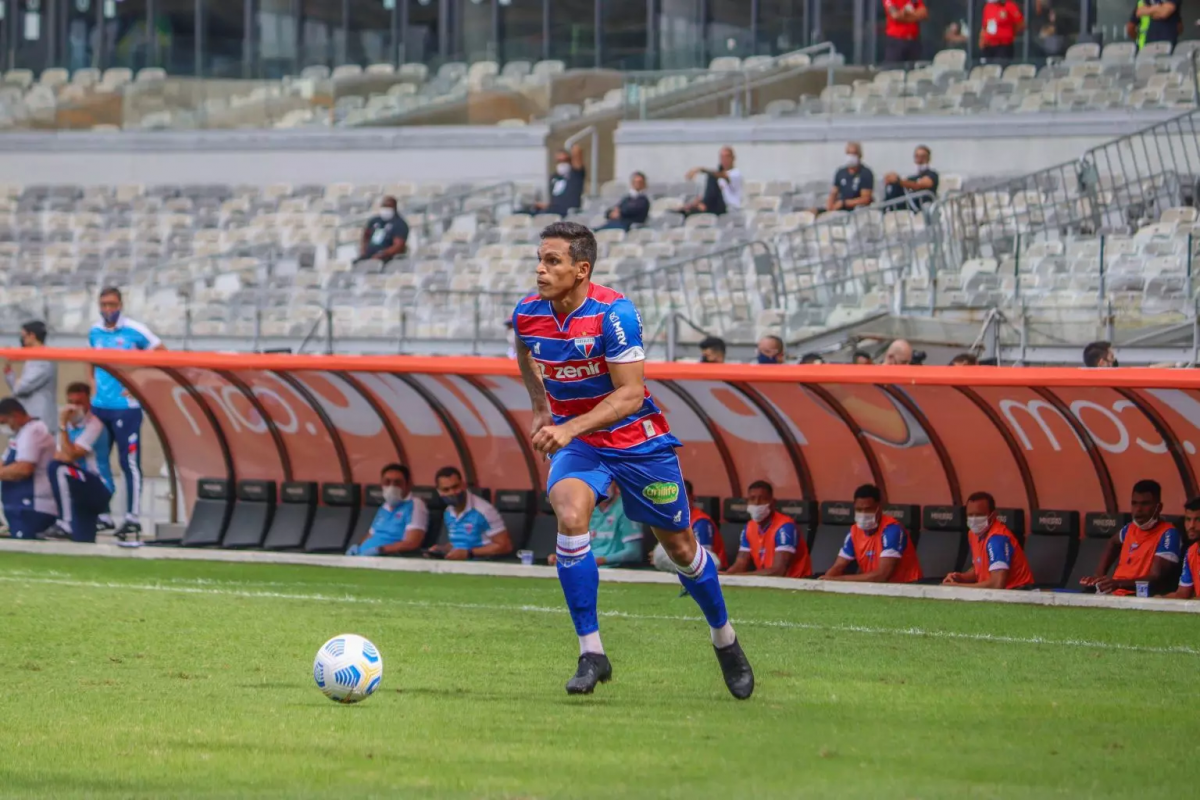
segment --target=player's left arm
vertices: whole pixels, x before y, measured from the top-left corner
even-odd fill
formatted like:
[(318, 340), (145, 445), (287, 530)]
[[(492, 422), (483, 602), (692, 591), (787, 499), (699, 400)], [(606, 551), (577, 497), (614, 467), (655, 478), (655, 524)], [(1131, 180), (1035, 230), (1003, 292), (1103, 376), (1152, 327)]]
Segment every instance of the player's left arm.
[(775, 549), (772, 563), (769, 568), (760, 573), (765, 576), (782, 577), (786, 575), (795, 556), (797, 533), (794, 524), (788, 523), (780, 526), (775, 535)]
[(875, 569), (869, 572), (840, 576), (838, 580), (858, 582), (888, 582), (898, 565), (905, 549), (908, 545), (908, 538), (906, 533), (897, 526), (890, 526), (884, 532), (882, 539), (882, 552)]

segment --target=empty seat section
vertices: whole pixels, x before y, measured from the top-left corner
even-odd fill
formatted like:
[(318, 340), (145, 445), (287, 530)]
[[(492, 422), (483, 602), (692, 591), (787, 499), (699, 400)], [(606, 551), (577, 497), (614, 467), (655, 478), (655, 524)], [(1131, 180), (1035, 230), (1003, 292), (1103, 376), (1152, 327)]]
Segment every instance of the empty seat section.
[[(1036, 509), (1031, 512), (1030, 530), (1025, 549), (1026, 558), (1037, 587), (1044, 588), (1065, 588), (1079, 591), (1078, 578), (1067, 578), (1072, 572), (1072, 564), (1078, 569), (1083, 557), (1080, 546), (1080, 521), (1078, 512), (1046, 509)], [(1111, 534), (1103, 532), (1114, 526), (1119, 529), (1116, 515), (1101, 515), (1108, 518), (1099, 521), (1096, 530), (1098, 537), (1094, 541), (1104, 545)], [(1098, 553), (1087, 568), (1087, 575), (1094, 568), (1099, 557)]]
[(923, 577), (921, 583), (941, 583), (948, 573), (960, 570), (968, 549), (966, 538), (966, 524), (964, 508), (959, 506), (928, 506), (923, 509), (922, 525), (923, 529), (917, 553)]
[(358, 484), (348, 483), (326, 483), (321, 486), (321, 503), (316, 509), (310, 533), (305, 542), (304, 548), (306, 552), (344, 552), (360, 510), (360, 488)]
[[(829, 501), (820, 503), (820, 519), (813, 538), (811, 553), (814, 576), (819, 576), (828, 570), (835, 562), (854, 521), (854, 509), (853, 502), (841, 501)], [(847, 572), (856, 571), (856, 567), (852, 565)]]
[(182, 543), (186, 546), (209, 546), (219, 544), (229, 524), (235, 502), (232, 482), (224, 479), (210, 478), (201, 478), (197, 483), (197, 496)]
[(317, 506), (318, 491), (316, 482), (284, 482), (280, 488), (280, 501), (263, 545), (267, 549), (298, 549), (303, 547), (309, 534)]
[(525, 548), (532, 551), (535, 563), (544, 563), (549, 556), (555, 552), (557, 540), (557, 521), (547, 495), (542, 492), (538, 501), (537, 514), (533, 520), (530, 535)]
[(728, 498), (724, 501), (721, 516), (713, 518), (722, 520), (719, 524), (719, 534), (721, 535), (728, 559), (731, 565), (738, 558), (741, 534), (749, 519), (746, 509), (746, 498)]
[(530, 533), (534, 517), (535, 492), (528, 490), (496, 490), (494, 504), (504, 521), (513, 545), (514, 551), (524, 549)]
[(237, 501), (228, 527), (222, 541), (222, 546), (229, 548), (256, 548), (261, 547), (272, 522), (276, 506), (276, 486), (273, 481), (257, 480), (244, 480), (237, 483)]
[(428, 527), (422, 544), (422, 548), (428, 548), (439, 542), (443, 530), (445, 505), (440, 495), (431, 487), (413, 487), (412, 494), (422, 499), (426, 503), (428, 514)]

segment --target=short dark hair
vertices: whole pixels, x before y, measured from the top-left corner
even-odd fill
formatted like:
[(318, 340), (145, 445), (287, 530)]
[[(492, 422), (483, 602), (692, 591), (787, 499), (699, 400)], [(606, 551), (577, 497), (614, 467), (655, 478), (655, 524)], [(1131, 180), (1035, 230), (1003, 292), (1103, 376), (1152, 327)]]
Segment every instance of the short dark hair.
[(0, 415), (19, 413), (23, 414), (27, 413), (23, 404), (15, 398), (11, 397), (0, 399)]
[(855, 491), (853, 497), (854, 500), (863, 499), (869, 499), (878, 502), (882, 502), (882, 495), (879, 488), (872, 484), (865, 484), (858, 487)]
[(65, 394), (68, 395), (81, 393), (91, 395), (91, 387), (88, 383), (82, 382), (72, 382), (66, 387)]
[(766, 334), (759, 338), (761, 339), (768, 339), (772, 340), (777, 344), (781, 351), (785, 350), (785, 344), (782, 338), (776, 335), (770, 334)]
[(701, 340), (699, 346), (701, 350), (711, 349), (716, 350), (722, 354), (726, 353), (727, 346), (724, 340), (715, 336), (709, 336)]
[(406, 466), (399, 463), (389, 463), (382, 468), (380, 473), (381, 477), (385, 473), (394, 471), (399, 472), (404, 476), (406, 482), (411, 483), (411, 470)]
[(765, 480), (756, 480), (748, 485), (748, 492), (757, 489), (764, 490), (773, 497), (774, 495), (773, 485)]
[(21, 327), (22, 331), (35, 337), (39, 342), (44, 343), (47, 337), (47, 325), (42, 321), (36, 320), (23, 323)]
[(1083, 361), (1085, 366), (1090, 367), (1096, 367), (1102, 359), (1106, 357), (1112, 346), (1110, 341), (1095, 341), (1086, 345), (1083, 351)]
[(957, 355), (951, 360), (950, 366), (963, 365), (971, 366), (978, 365), (978, 358), (973, 353), (965, 352)]
[(1188, 500), (1184, 505), (1184, 509), (1188, 511), (1200, 511), (1200, 497), (1195, 497)]
[(988, 506), (989, 512), (994, 511), (996, 507), (995, 499), (989, 492), (979, 491), (970, 495), (967, 499), (968, 503), (982, 500), (987, 502)]
[(932, 150), (927, 145), (923, 144), (918, 144), (915, 149), (924, 150), (931, 160), (932, 157)]
[(435, 473), (435, 482), (442, 478), (458, 477), (459, 479), (463, 478), (462, 472), (457, 467), (448, 465), (441, 468)]
[(824, 363), (824, 359), (820, 354), (811, 352), (803, 355), (801, 358), (799, 363), (804, 364), (820, 364)]
[(1161, 502), (1161, 495), (1162, 493), (1161, 486), (1157, 481), (1149, 479), (1143, 479), (1135, 483), (1132, 490), (1132, 494), (1149, 494), (1153, 496), (1157, 502)]
[(643, 181), (648, 182), (645, 174), (641, 171), (635, 171), (630, 175), (631, 179), (635, 177), (642, 177)]
[(122, 294), (119, 288), (115, 286), (110, 285), (102, 288), (98, 294), (98, 298), (102, 298), (106, 296), (115, 296), (119, 302), (123, 302)]
[(578, 223), (565, 221), (550, 223), (541, 233), (539, 238), (543, 241), (550, 239), (560, 239), (569, 242), (569, 255), (574, 262), (585, 261), (589, 263), (594, 271), (597, 259), (597, 244), (594, 234), (588, 227)]
[(855, 350), (852, 356), (852, 361), (856, 361), (861, 358), (864, 358), (868, 360), (873, 362), (873, 357), (867, 352), (863, 350)]

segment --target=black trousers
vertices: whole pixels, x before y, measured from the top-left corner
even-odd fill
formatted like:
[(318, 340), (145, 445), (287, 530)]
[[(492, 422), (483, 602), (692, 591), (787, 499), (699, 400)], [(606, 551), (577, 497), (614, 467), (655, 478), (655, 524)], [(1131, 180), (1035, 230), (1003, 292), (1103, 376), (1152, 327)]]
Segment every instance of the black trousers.
[(901, 39), (890, 37), (885, 37), (884, 48), (884, 62), (888, 64), (896, 64), (921, 61), (922, 51), (920, 39)]

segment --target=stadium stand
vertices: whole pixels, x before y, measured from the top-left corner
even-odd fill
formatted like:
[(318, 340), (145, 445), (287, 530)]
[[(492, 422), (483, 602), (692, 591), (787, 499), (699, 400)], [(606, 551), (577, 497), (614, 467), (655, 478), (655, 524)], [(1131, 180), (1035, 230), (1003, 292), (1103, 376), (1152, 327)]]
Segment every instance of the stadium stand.
[(230, 521), (222, 537), (215, 541), (204, 541), (196, 537), (185, 543), (194, 545), (209, 544), (219, 544), (226, 548), (249, 547), (261, 547), (271, 526), (276, 507), (276, 485), (274, 481), (256, 480), (242, 480), (237, 482), (236, 491), (236, 500)]

